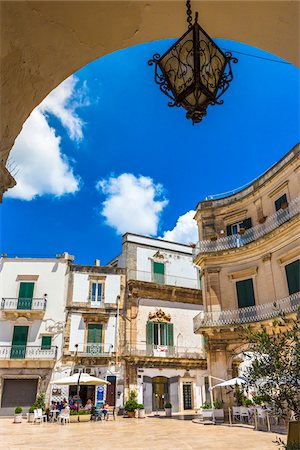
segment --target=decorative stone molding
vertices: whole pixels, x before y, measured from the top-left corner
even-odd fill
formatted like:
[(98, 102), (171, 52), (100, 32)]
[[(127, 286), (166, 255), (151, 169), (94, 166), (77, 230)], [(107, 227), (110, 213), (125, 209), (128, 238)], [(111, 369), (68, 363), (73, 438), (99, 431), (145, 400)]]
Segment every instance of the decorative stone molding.
[(247, 215), (247, 209), (241, 211), (235, 212), (225, 216), (223, 219), (225, 225), (228, 225), (233, 222), (245, 219)]
[(300, 256), (300, 246), (297, 246), (297, 247), (287, 253), (283, 256), (278, 259), (278, 260), (281, 266), (282, 265), (288, 262), (294, 262), (291, 260), (293, 260)]
[(286, 181), (282, 183), (273, 190), (268, 194), (268, 197), (271, 198), (278, 194), (279, 193), (288, 186), (289, 180), (286, 180)]
[(258, 267), (256, 266), (254, 267), (253, 267), (228, 274), (228, 276), (230, 280), (234, 280), (243, 279), (251, 277), (256, 276), (258, 271)]
[(272, 258), (272, 253), (268, 253), (262, 256), (262, 261), (265, 262), (270, 262)]
[(18, 275), (16, 281), (37, 281), (39, 277), (39, 275)]
[(149, 320), (157, 322), (169, 322), (171, 321), (171, 317), (170, 314), (166, 314), (162, 309), (158, 309), (156, 312), (152, 313), (150, 312), (148, 317), (149, 319)]
[(95, 312), (88, 312), (82, 313), (82, 317), (85, 323), (104, 323), (108, 322), (109, 315), (104, 312), (100, 312), (99, 311)]

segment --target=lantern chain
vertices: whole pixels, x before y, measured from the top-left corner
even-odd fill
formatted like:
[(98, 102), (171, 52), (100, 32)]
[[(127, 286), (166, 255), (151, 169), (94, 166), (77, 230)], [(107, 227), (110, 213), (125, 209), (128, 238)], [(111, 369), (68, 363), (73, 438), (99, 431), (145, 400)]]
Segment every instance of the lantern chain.
[(192, 18), (191, 1), (189, 0), (186, 1), (187, 15), (188, 29), (192, 28)]

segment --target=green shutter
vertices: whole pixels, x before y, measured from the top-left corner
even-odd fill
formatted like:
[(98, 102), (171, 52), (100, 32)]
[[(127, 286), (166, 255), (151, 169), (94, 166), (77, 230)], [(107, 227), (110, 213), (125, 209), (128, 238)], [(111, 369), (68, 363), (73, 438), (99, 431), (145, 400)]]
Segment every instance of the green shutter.
[(287, 279), (289, 293), (290, 295), (292, 294), (300, 291), (300, 260), (297, 260), (285, 266), (286, 275)]
[(156, 283), (160, 284), (164, 284), (164, 281), (165, 267), (164, 263), (153, 262), (153, 281)]
[(88, 331), (87, 342), (91, 344), (93, 343), (97, 344), (101, 344), (102, 342), (102, 324), (88, 324)]
[(255, 301), (253, 285), (253, 280), (251, 279), (246, 279), (248, 280), (238, 281), (236, 284), (237, 293), (238, 301), (238, 307), (241, 308), (247, 307), (255, 305)]
[(172, 323), (168, 323), (166, 324), (167, 332), (167, 345), (173, 347), (174, 343), (173, 334), (173, 325)]
[(146, 343), (149, 344), (153, 344), (154, 342), (154, 322), (148, 321), (146, 325)]
[(42, 350), (51, 349), (52, 340), (52, 336), (42, 336), (42, 342), (41, 346)]
[(21, 282), (19, 292), (17, 309), (27, 309), (25, 310), (31, 309), (32, 305), (32, 301), (34, 288), (34, 282)]
[(11, 358), (18, 359), (25, 359), (28, 331), (29, 327), (27, 326), (14, 326), (13, 336), (12, 340), (11, 357)]

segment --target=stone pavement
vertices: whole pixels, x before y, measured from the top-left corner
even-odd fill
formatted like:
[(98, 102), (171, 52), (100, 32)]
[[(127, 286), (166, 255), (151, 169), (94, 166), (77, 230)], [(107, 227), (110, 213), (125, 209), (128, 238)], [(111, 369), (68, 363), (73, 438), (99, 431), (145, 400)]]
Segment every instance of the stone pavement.
[(24, 420), (22, 424), (13, 424), (11, 419), (0, 419), (0, 449), (13, 450), (33, 449), (46, 450), (78, 450), (92, 449), (107, 450), (216, 450), (278, 450), (278, 446), (274, 444), (275, 434), (254, 431), (246, 428), (241, 428), (196, 424), (190, 421), (182, 420), (152, 418), (140, 419), (126, 419), (117, 417), (116, 421), (110, 420), (106, 422), (73, 423), (65, 425), (59, 425), (55, 423), (35, 424), (29, 424)]

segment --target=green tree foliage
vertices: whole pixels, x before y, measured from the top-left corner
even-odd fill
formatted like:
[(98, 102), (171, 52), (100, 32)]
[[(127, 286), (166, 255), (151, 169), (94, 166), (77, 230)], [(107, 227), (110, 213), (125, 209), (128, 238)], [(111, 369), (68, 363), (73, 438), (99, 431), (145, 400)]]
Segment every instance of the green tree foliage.
[(250, 351), (253, 358), (252, 363), (248, 370), (247, 377), (250, 385), (256, 389), (259, 396), (267, 399), (273, 413), (282, 417), (288, 417), (290, 412), (294, 413), (296, 420), (300, 421), (300, 326), (298, 321), (289, 319), (282, 315), (279, 319), (273, 322), (272, 330), (268, 330), (264, 327), (255, 330), (247, 329), (244, 333), (249, 345), (248, 351)]

